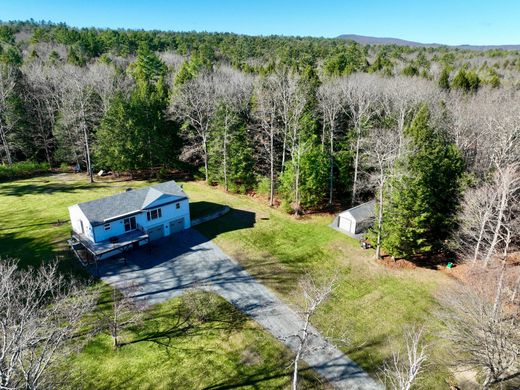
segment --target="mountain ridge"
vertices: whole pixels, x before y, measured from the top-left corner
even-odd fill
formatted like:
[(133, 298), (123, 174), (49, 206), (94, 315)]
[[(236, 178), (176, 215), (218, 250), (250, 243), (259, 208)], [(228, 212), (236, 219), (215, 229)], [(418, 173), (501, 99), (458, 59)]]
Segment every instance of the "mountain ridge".
[(353, 34), (343, 34), (336, 37), (340, 39), (351, 40), (361, 44), (378, 45), (391, 45), (415, 47), (431, 47), (435, 48), (440, 47), (454, 48), (470, 50), (476, 50), (480, 51), (497, 49), (508, 50), (520, 50), (520, 44), (492, 45), (471, 45), (467, 44), (457, 45), (451, 45), (436, 43), (424, 43), (389, 37), (376, 37)]

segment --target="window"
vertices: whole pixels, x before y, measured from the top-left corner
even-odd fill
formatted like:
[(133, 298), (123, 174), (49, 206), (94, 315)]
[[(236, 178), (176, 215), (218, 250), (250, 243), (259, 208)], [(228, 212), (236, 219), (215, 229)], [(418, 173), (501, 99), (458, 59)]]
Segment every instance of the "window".
[(107, 231), (111, 229), (111, 225), (110, 223), (106, 223), (105, 225), (104, 223), (104, 230)]
[(136, 221), (135, 217), (124, 218), (124, 224), (125, 232), (126, 232), (137, 229), (136, 228)]
[(147, 212), (147, 219), (148, 221), (157, 219), (162, 217), (162, 213), (161, 208), (159, 208), (157, 209), (151, 210)]
[(180, 209), (180, 203), (176, 203), (176, 209)]

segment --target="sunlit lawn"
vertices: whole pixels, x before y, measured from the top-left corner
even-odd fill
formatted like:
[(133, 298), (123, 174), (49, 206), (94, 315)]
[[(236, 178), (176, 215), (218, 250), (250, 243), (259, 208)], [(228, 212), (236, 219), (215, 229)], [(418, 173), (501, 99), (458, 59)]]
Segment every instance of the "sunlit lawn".
[[(201, 182), (186, 182), (184, 186), (197, 215), (213, 211), (222, 205), (231, 206), (231, 212), (217, 220), (196, 227), (246, 267), (251, 273), (289, 302), (296, 303), (301, 299), (296, 290), (299, 278), (306, 273), (327, 277), (338, 274), (338, 282), (332, 299), (322, 307), (313, 323), (323, 332), (336, 335), (345, 331), (351, 341), (342, 347), (352, 358), (373, 374), (377, 372), (384, 359), (389, 357), (392, 343), (400, 343), (403, 327), (407, 324), (425, 324), (430, 332), (432, 364), (423, 381), (425, 388), (437, 388), (444, 385), (448, 373), (437, 364), (445, 359), (438, 342), (438, 325), (432, 314), (438, 307), (433, 293), (450, 281), (446, 276), (436, 271), (423, 269), (409, 270), (390, 270), (376, 263), (372, 251), (362, 250), (356, 241), (333, 230), (327, 226), (333, 218), (329, 215), (318, 215), (297, 219), (278, 210), (269, 208), (265, 203), (249, 196), (227, 194), (219, 188), (210, 188)], [(75, 262), (64, 251), (64, 242), (69, 233), (69, 224), (55, 225), (58, 219), (64, 222), (68, 217), (67, 206), (122, 191), (126, 188), (144, 186), (147, 182), (104, 182), (91, 185), (82, 177), (69, 175), (60, 177), (43, 177), (0, 184), (0, 256), (18, 257), (26, 264), (35, 264), (58, 255), (62, 256), (66, 269), (72, 269)], [(106, 348), (103, 338), (96, 341), (100, 348)]]

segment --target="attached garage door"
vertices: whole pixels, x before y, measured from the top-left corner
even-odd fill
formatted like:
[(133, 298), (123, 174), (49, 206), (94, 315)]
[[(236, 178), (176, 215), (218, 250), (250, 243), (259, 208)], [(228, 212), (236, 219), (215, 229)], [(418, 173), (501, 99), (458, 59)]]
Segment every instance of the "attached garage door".
[(181, 218), (170, 222), (170, 228), (169, 226), (170, 232), (170, 234), (173, 234), (180, 231), (184, 230), (184, 218)]
[(164, 235), (163, 229), (163, 225), (161, 223), (161, 225), (148, 229), (149, 240), (151, 241), (159, 239), (163, 237)]
[(344, 217), (340, 217), (339, 220), (339, 228), (344, 230), (348, 232), (352, 232), (352, 221), (348, 218)]

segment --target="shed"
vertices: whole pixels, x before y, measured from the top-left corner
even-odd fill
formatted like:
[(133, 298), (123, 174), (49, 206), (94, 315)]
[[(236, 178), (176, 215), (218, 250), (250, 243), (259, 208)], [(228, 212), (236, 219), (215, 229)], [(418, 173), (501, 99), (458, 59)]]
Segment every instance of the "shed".
[(354, 235), (362, 233), (372, 226), (375, 218), (375, 201), (373, 200), (348, 209), (342, 212), (337, 215), (332, 225), (340, 230)]

